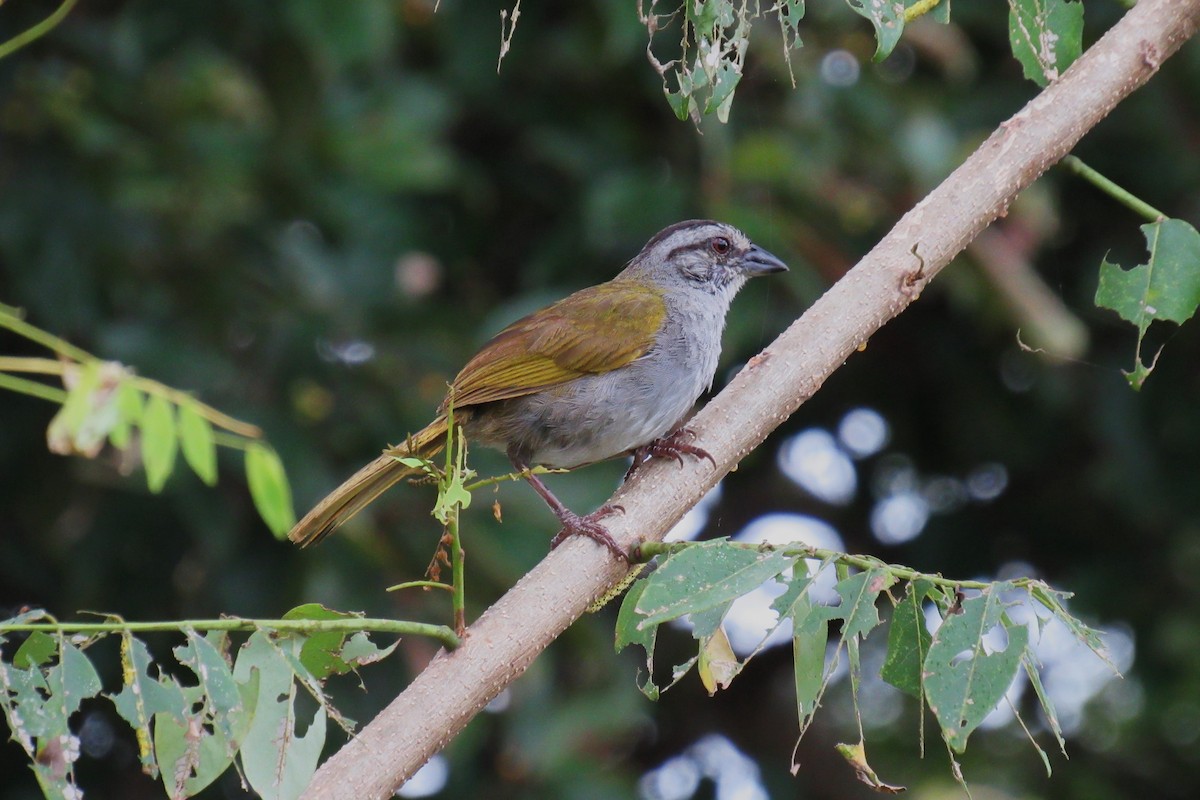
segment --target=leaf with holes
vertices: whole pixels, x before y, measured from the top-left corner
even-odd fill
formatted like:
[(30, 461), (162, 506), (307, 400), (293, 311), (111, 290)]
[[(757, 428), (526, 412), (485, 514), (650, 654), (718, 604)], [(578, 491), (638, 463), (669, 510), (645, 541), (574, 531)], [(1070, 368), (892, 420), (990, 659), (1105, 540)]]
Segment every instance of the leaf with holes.
[(1010, 9), (1009, 24), (1009, 35), (1012, 52), (1022, 65), (1025, 77), (1044, 87), (1056, 80), (1082, 53), (1083, 3), (1064, 0), (1009, 0)]
[[(154, 715), (154, 750), (157, 757), (163, 783), (168, 795), (171, 799), (190, 797), (200, 792), (214, 781), (232, 764), (236, 749), (222, 730), (230, 726), (220, 725), (202, 685), (182, 689), (188, 710), (182, 723), (171, 713), (161, 712)], [(240, 704), (243, 708), (254, 705), (257, 694), (257, 675), (255, 680), (239, 686)], [(232, 727), (239, 739), (243, 735), (250, 721), (249, 714), (238, 715)]]
[(756, 588), (766, 581), (778, 575), (794, 563), (796, 558), (777, 551), (761, 551), (737, 546), (723, 538), (688, 547), (668, 557), (659, 568), (647, 578), (647, 583), (635, 610), (644, 617), (638, 624), (643, 628), (722, 605)]
[(154, 777), (158, 775), (159, 768), (152, 743), (151, 721), (157, 713), (172, 717), (182, 724), (186, 721), (189, 708), (182, 688), (172, 676), (159, 674), (157, 678), (150, 676), (151, 667), (158, 672), (145, 644), (126, 632), (122, 635), (121, 654), (123, 686), (119, 693), (106, 695), (122, 718), (133, 728), (137, 741), (143, 772)]
[(1147, 366), (1141, 357), (1141, 345), (1147, 330), (1153, 322), (1161, 320), (1181, 324), (1192, 317), (1200, 304), (1200, 234), (1188, 223), (1175, 219), (1167, 219), (1141, 226), (1150, 255), (1146, 263), (1126, 270), (1103, 259), (1100, 269), (1100, 277), (1095, 299), (1096, 305), (1116, 311), (1120, 317), (1136, 326), (1138, 331), (1134, 371), (1124, 373), (1134, 388), (1139, 389), (1155, 366), (1157, 354)]
[[(846, 0), (853, 11), (869, 20), (875, 29), (877, 42), (877, 50), (872, 60), (878, 62), (884, 60), (892, 52), (899, 40), (904, 26), (904, 13), (906, 3), (901, 0)], [(915, 0), (907, 0), (910, 5)]]
[(32, 760), (31, 767), (47, 797), (77, 798), (82, 795), (74, 781), (74, 763), (80, 755), (80, 740), (70, 730), (69, 721), (85, 700), (99, 693), (101, 686), (98, 674), (88, 658), (79, 648), (59, 636), (53, 639), (57, 645), (56, 651), (48, 653), (43, 640), (23, 654), (22, 662), (31, 665), (25, 669), (9, 665), (0, 657), (0, 704), (13, 739), (17, 741)]
[[(316, 631), (299, 638), (299, 661), (315, 680), (322, 681), (331, 675), (348, 673), (360, 666), (381, 660), (391, 654), (398, 644), (399, 640), (384, 649), (376, 646), (363, 631), (352, 633), (333, 631)], [(317, 603), (310, 603), (289, 610), (282, 618), (289, 620), (309, 619), (314, 620), (329, 620), (362, 618), (362, 613), (336, 611)]]
[(896, 582), (895, 576), (883, 568), (876, 567), (872, 569), (854, 574), (839, 581), (835, 588), (841, 600), (841, 605), (825, 610), (830, 619), (843, 619), (843, 639), (864, 638), (881, 622), (876, 605), (878, 595)]
[(626, 593), (618, 613), (615, 634), (615, 651), (620, 652), (631, 644), (640, 645), (646, 654), (647, 679), (639, 688), (649, 699), (656, 700), (659, 695), (659, 689), (653, 681), (653, 660), (658, 625), (641, 626), (642, 616), (635, 610), (648, 582), (646, 578), (641, 578), (634, 583)]
[[(970, 734), (1002, 700), (1020, 666), (1028, 639), (1028, 628), (1010, 623), (1004, 615), (1005, 606), (1000, 596), (1013, 588), (1010, 582), (990, 584), (979, 596), (964, 600), (958, 613), (949, 614), (933, 636), (925, 663), (924, 687), (928, 704), (938, 720), (943, 738), (955, 752), (963, 752)], [(999, 625), (1006, 634), (1007, 642), (1004, 649), (990, 652), (984, 647), (984, 636)]]
[(219, 729), (232, 754), (239, 745), (237, 731), (239, 720), (246, 710), (242, 704), (242, 697), (230, 667), (223, 653), (207, 638), (200, 636), (195, 630), (188, 630), (187, 641), (172, 650), (178, 661), (194, 673), (209, 705), (214, 726)]
[(233, 673), (240, 684), (247, 684), (257, 673), (258, 691), (252, 721), (241, 750), (241, 762), (246, 777), (252, 788), (267, 800), (287, 800), (298, 796), (307, 786), (314, 774), (326, 734), (326, 709), (319, 704), (304, 733), (300, 735), (301, 715), (297, 708), (297, 687), (293, 667), (264, 631), (256, 631), (239, 651)]

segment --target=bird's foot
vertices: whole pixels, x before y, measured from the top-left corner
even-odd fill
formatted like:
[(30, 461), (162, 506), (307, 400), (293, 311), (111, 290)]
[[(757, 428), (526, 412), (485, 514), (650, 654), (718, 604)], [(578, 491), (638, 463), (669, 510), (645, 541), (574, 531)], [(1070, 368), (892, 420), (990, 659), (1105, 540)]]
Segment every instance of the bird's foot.
[(701, 459), (707, 459), (716, 468), (715, 459), (707, 451), (684, 440), (695, 439), (695, 432), (688, 427), (681, 427), (673, 432), (633, 451), (633, 462), (623, 479), (628, 480), (646, 460), (652, 457), (673, 458), (682, 468), (684, 455), (688, 455)]
[(587, 516), (580, 516), (566, 509), (559, 517), (563, 527), (551, 541), (551, 549), (555, 548), (569, 537), (575, 535), (582, 535), (604, 546), (618, 559), (630, 563), (630, 557), (616, 542), (599, 520), (616, 513), (624, 513), (624, 508), (620, 505), (606, 504)]

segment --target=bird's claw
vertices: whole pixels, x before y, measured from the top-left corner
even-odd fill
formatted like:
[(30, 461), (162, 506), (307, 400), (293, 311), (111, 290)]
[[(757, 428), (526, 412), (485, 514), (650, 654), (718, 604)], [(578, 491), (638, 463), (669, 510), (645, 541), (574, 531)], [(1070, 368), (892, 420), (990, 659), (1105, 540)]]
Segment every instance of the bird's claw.
[(669, 458), (674, 459), (682, 468), (684, 455), (688, 455), (701, 459), (708, 459), (715, 469), (716, 463), (712, 455), (704, 449), (688, 443), (684, 439), (695, 439), (695, 432), (688, 427), (681, 427), (672, 433), (653, 441), (647, 445), (634, 450), (632, 463), (624, 478), (627, 481), (645, 461), (652, 457)]
[(551, 539), (551, 549), (555, 548), (569, 537), (575, 535), (582, 535), (604, 546), (617, 558), (631, 564), (629, 555), (616, 542), (599, 520), (616, 513), (624, 513), (624, 507), (614, 504), (606, 504), (587, 516), (582, 517), (570, 512), (559, 518), (564, 527)]

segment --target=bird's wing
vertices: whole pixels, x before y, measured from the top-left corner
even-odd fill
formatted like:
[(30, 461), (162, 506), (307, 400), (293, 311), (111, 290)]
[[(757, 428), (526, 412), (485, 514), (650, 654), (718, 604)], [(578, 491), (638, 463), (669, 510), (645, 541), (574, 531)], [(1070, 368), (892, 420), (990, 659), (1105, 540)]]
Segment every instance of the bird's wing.
[(667, 311), (660, 289), (629, 281), (614, 281), (583, 290), (514, 323), (495, 336), (469, 361), (452, 383), (450, 396), (456, 408), (527, 395), (588, 374), (598, 374), (617, 369), (642, 356), (654, 345)]

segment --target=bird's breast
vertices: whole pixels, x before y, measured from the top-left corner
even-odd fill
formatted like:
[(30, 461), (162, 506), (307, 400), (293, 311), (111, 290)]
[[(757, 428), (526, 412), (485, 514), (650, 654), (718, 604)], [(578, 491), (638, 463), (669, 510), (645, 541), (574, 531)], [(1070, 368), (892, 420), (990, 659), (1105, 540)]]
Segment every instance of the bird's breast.
[(618, 457), (667, 434), (681, 424), (701, 394), (710, 387), (718, 361), (724, 313), (715, 314), (703, 309), (673, 309), (653, 348), (642, 357), (610, 372), (579, 377), (559, 386), (524, 397), (486, 404), (478, 409), (470, 434), (478, 441), (516, 454), (523, 462), (567, 469)]

